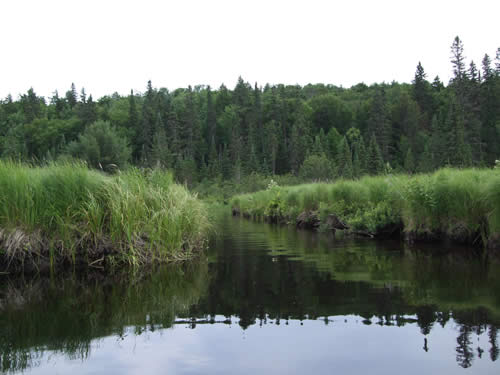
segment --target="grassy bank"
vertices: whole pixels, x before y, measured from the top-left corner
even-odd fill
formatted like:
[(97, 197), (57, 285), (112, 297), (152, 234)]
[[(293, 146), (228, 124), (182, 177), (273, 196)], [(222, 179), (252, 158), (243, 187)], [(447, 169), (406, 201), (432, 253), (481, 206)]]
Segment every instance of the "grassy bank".
[(498, 247), (500, 238), (500, 170), (470, 169), (465, 170), (443, 169), (432, 174), (365, 177), (359, 180), (340, 180), (334, 183), (307, 184), (290, 187), (271, 186), (267, 189), (253, 194), (246, 194), (233, 197), (231, 204), (235, 211), (247, 216), (272, 218), (278, 221), (296, 222), (298, 216), (303, 212), (313, 211), (324, 224), (327, 215), (334, 214), (348, 224), (351, 230), (362, 231), (376, 235), (391, 227), (399, 227), (408, 235), (416, 239), (439, 239), (447, 237), (466, 243), (472, 243)]
[(8, 270), (44, 267), (62, 263), (83, 264), (99, 267), (111, 266), (125, 263), (135, 265), (141, 265), (172, 260), (189, 258), (203, 244), (208, 226), (207, 214), (204, 205), (183, 187), (174, 183), (171, 174), (158, 171), (143, 172), (133, 169), (111, 177), (88, 169), (85, 165), (76, 163), (54, 164), (44, 167), (31, 167), (13, 162), (0, 161), (0, 258)]

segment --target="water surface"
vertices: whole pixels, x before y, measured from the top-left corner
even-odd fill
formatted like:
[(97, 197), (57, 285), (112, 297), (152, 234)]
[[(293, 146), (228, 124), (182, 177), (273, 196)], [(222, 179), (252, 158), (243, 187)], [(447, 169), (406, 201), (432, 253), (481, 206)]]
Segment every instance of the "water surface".
[(446, 252), (439, 246), (410, 249), (400, 242), (343, 239), (233, 218), (226, 215), (222, 217), (207, 255), (193, 263), (163, 267), (148, 274), (107, 277), (87, 275), (48, 279), (0, 279), (0, 370), (7, 373), (60, 374), (256, 374), (300, 374), (313, 372), (317, 374), (458, 374), (500, 374), (498, 331), (500, 324), (500, 267), (495, 263), (480, 261), (460, 254)]

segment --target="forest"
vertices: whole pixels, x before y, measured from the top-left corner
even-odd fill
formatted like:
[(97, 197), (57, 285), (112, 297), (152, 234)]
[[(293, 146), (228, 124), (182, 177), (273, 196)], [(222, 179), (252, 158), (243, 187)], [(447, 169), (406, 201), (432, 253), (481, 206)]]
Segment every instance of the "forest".
[(191, 186), (203, 181), (238, 181), (252, 174), (297, 176), (302, 181), (332, 180), (339, 177), (350, 178), (392, 172), (431, 172), (441, 167), (492, 167), (500, 156), (500, 47), (494, 59), (485, 54), (480, 66), (466, 60), (463, 43), (457, 36), (450, 48), (452, 78), (446, 85), (438, 76), (429, 80), (422, 64), (418, 61), (413, 81), (409, 83), (384, 83), (368, 86), (362, 82), (347, 89), (328, 84), (288, 85), (252, 85), (240, 77), (233, 91), (222, 84), (217, 90), (203, 85), (173, 90), (155, 87), (148, 81), (144, 94), (131, 91), (127, 97), (116, 93), (96, 99), (74, 85), (62, 96), (56, 90), (50, 98), (39, 97), (32, 88), (15, 99), (10, 95), (0, 102), (0, 157), (39, 164), (54, 160), (74, 158), (84, 159), (92, 167), (108, 171), (133, 165), (141, 167), (160, 167), (172, 170), (177, 180)]

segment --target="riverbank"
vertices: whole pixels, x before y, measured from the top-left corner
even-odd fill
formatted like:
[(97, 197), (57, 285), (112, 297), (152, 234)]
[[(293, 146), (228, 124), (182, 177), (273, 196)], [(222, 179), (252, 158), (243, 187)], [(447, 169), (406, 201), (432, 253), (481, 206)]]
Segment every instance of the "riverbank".
[(447, 239), (460, 243), (495, 249), (500, 248), (500, 171), (488, 169), (468, 169), (464, 170), (442, 169), (432, 174), (365, 177), (358, 180), (340, 180), (334, 183), (320, 183), (283, 187), (271, 184), (268, 189), (251, 194), (238, 195), (232, 198), (231, 203), (233, 214), (291, 224), (304, 228), (318, 230), (342, 229), (349, 233), (358, 234), (371, 237), (392, 237), (403, 236), (409, 241), (439, 241)]
[(206, 208), (203, 203), (181, 186), (174, 183), (170, 173), (155, 170), (145, 171), (133, 169), (111, 176), (90, 170), (82, 163), (51, 164), (45, 167), (32, 167), (14, 162), (0, 161), (0, 271), (12, 273), (23, 272), (36, 272), (68, 265), (107, 269), (122, 265), (138, 266), (192, 258), (204, 245), (209, 225)]

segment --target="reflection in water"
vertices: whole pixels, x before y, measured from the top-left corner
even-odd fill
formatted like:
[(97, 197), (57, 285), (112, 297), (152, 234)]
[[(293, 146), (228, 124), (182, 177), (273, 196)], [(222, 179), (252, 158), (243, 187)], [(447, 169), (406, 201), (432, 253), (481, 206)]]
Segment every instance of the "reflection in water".
[[(129, 334), (139, 335), (144, 332), (171, 327), (177, 315), (185, 311), (201, 297), (206, 291), (208, 277), (206, 261), (199, 261), (180, 267), (165, 267), (149, 276), (144, 276), (140, 279), (132, 276), (105, 278), (90, 274), (86, 280), (72, 278), (52, 280), (45, 279), (26, 282), (19, 280), (6, 282), (1, 289), (0, 316), (0, 349), (1, 371), (18, 371), (38, 364), (44, 352), (63, 353), (70, 359), (87, 359), (91, 353), (92, 340), (112, 335), (122, 339)], [(133, 327), (132, 333), (127, 327)]]
[[(398, 351), (401, 358), (419, 358), (422, 363), (414, 371), (425, 372), (426, 358), (433, 358), (446, 366), (473, 367), (477, 373), (487, 372), (498, 366), (498, 330), (500, 319), (500, 275), (498, 266), (441, 252), (439, 248), (408, 249), (401, 243), (335, 239), (330, 235), (319, 235), (283, 227), (255, 223), (224, 216), (221, 220), (219, 234), (213, 241), (207, 258), (194, 263), (163, 267), (146, 276), (105, 278), (93, 276), (82, 278), (2, 281), (0, 289), (0, 359), (2, 372), (16, 372), (35, 366), (42, 374), (48, 361), (53, 360), (56, 368), (64, 369), (62, 358), (85, 360), (76, 372), (88, 372), (104, 355), (111, 364), (119, 355), (121, 348), (133, 347), (133, 358), (137, 363), (160, 360), (148, 357), (158, 349), (175, 372), (185, 372), (188, 365), (199, 372), (217, 373), (223, 361), (228, 365), (228, 373), (243, 372), (241, 354), (251, 342), (253, 351), (262, 357), (259, 370), (252, 363), (252, 372), (273, 371), (279, 358), (293, 362), (297, 372), (316, 358), (313, 366), (317, 372), (330, 372), (332, 359), (349, 374), (356, 367), (346, 359), (349, 351), (373, 366), (385, 366), (388, 358), (394, 358), (393, 352)], [(269, 353), (263, 349), (275, 343), (288, 348), (286, 353), (276, 349)], [(146, 337), (146, 341), (137, 341), (137, 337)], [(129, 356), (120, 362), (130, 361)]]

